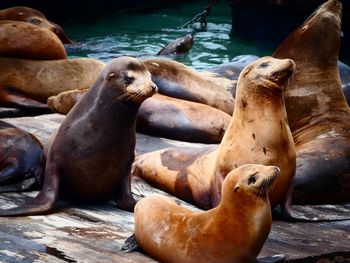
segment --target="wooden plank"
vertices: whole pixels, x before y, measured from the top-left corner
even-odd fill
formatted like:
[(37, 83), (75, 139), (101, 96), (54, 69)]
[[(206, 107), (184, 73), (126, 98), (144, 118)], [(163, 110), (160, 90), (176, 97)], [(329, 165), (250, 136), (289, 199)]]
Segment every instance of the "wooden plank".
[[(138, 252), (127, 254), (119, 250), (127, 237), (133, 233), (134, 223), (134, 214), (117, 209), (113, 202), (79, 207), (64, 202), (60, 202), (61, 209), (51, 215), (0, 219), (0, 262), (121, 262), (157, 262), (145, 254)], [(350, 262), (350, 220), (334, 222), (310, 223), (291, 223), (275, 219), (269, 237), (262, 250), (260, 256), (271, 256), (277, 254), (285, 254), (287, 258), (286, 262)], [(56, 114), (33, 117), (7, 119), (5, 120), (33, 133), (45, 144), (62, 121), (64, 116)], [(188, 146), (201, 147), (203, 144), (194, 144), (175, 141), (138, 134), (137, 139), (136, 151), (138, 154), (170, 146)], [(350, 204), (332, 206), (295, 206), (296, 210), (312, 215), (322, 214), (339, 215), (350, 215)], [(15, 194), (0, 194), (0, 208), (8, 208), (14, 205), (18, 205), (35, 196), (37, 192)], [(151, 187), (140, 179), (133, 178), (132, 189), (136, 198), (154, 193), (169, 195), (157, 189)], [(182, 201), (178, 201), (183, 205), (194, 210), (200, 210)]]

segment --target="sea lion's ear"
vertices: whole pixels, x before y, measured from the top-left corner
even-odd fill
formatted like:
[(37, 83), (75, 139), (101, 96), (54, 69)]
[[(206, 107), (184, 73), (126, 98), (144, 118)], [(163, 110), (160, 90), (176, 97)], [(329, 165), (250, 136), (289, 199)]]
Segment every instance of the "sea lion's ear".
[(113, 72), (112, 72), (108, 75), (107, 75), (106, 79), (109, 81), (110, 80), (117, 74)]
[(240, 187), (238, 183), (234, 188), (234, 192), (238, 192), (238, 191)]

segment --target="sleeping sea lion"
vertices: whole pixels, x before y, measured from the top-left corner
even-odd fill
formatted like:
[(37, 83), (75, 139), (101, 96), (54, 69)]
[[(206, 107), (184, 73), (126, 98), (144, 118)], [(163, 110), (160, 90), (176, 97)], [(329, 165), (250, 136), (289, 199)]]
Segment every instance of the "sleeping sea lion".
[(291, 211), (287, 197), (290, 190), (295, 170), (295, 152), (293, 139), (288, 125), (283, 96), (283, 90), (286, 86), (295, 68), (294, 62), (289, 59), (280, 60), (269, 57), (264, 57), (248, 65), (242, 72), (238, 81), (235, 105), (235, 110), (228, 128), (220, 145), (216, 146), (195, 148), (170, 148), (141, 155), (134, 161), (133, 174), (141, 177), (153, 185), (200, 207), (206, 209), (214, 207), (221, 201), (221, 186), (224, 179), (230, 171), (244, 164), (253, 163), (278, 166), (281, 170), (281, 175), (276, 181), (275, 186), (269, 193), (270, 202), (273, 207), (280, 203), (286, 216), (291, 216)]
[(23, 6), (16, 6), (14, 7), (6, 8), (0, 10), (0, 20), (13, 20), (26, 22), (42, 28), (48, 29), (49, 30), (56, 34), (63, 44), (70, 44), (74, 42), (68, 38), (60, 26), (46, 19), (45, 15), (39, 11), (35, 9), (29, 7)]
[(38, 27), (34, 25), (25, 22), (10, 20), (0, 20), (0, 56), (39, 60), (47, 60), (66, 59), (67, 55), (64, 46), (58, 37), (51, 31), (47, 29)]
[(43, 148), (38, 139), (31, 134), (10, 124), (0, 121), (0, 192), (9, 192), (33, 190), (37, 187), (41, 186), (42, 180), (43, 158)]
[[(141, 105), (137, 115), (137, 123), (136, 130), (139, 132), (161, 137), (184, 141), (206, 143), (220, 143), (224, 133), (227, 128), (230, 121), (230, 115), (217, 109), (204, 104), (168, 97), (160, 94), (156, 94), (148, 99)], [(48, 98), (48, 106), (53, 110), (62, 114), (67, 114), (75, 104), (88, 90), (73, 90), (64, 92)]]
[(235, 86), (235, 82), (221, 77), (217, 77), (215, 74), (207, 72), (198, 72), (183, 64), (169, 59), (161, 58), (152, 58), (144, 60), (145, 65), (152, 75), (152, 80), (155, 82), (159, 89), (159, 93), (167, 96), (206, 104), (219, 109), (231, 115), (233, 111), (234, 101), (232, 93), (232, 90)]
[(140, 200), (135, 207), (135, 235), (138, 245), (147, 253), (161, 262), (178, 262), (195, 263), (199, 262), (234, 263), (254, 263), (270, 231), (271, 225), (271, 211), (268, 196), (268, 190), (279, 175), (280, 171), (278, 167), (248, 164), (231, 171), (226, 177), (222, 185), (222, 199), (216, 208), (203, 212), (195, 212), (179, 205), (168, 197), (157, 195), (149, 196)]
[(140, 105), (145, 99), (153, 95), (157, 89), (156, 85), (151, 81), (151, 77), (144, 64), (138, 60), (130, 57), (119, 57), (109, 62), (101, 73), (96, 82), (68, 114), (45, 151), (46, 155), (46, 162), (43, 188), (35, 198), (22, 206), (7, 210), (0, 210), (0, 216), (28, 215), (43, 214), (52, 211), (60, 194), (73, 201), (80, 202), (96, 202), (113, 197), (117, 203), (118, 207), (133, 212), (135, 201), (131, 193), (130, 184), (130, 168), (134, 159), (136, 115)]
[(86, 89), (92, 86), (101, 72), (105, 64), (97, 60), (90, 58), (62, 59), (63, 60), (48, 60), (40, 61), (0, 57), (0, 66), (1, 70), (0, 79), (0, 102), (4, 105), (8, 105), (25, 108), (30, 107), (47, 107), (46, 102), (47, 98), (51, 96), (56, 95), (64, 91), (76, 89)]
[(294, 181), (293, 202), (303, 204), (342, 203), (350, 201), (350, 111), (343, 94), (337, 64), (340, 45), (341, 27), (341, 3), (336, 0), (330, 0), (319, 7), (314, 14), (286, 38), (272, 55), (277, 58), (292, 58), (296, 63), (297, 67), (295, 75), (292, 79), (285, 93), (285, 98), (289, 124), (292, 132), (296, 147), (297, 161), (296, 175)]

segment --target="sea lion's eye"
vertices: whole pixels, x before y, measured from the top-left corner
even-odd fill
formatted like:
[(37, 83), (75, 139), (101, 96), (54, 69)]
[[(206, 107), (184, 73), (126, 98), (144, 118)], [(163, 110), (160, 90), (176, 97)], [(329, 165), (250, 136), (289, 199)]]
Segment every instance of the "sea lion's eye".
[(260, 68), (264, 68), (268, 67), (269, 63), (270, 62), (266, 62), (262, 63), (259, 67)]
[(256, 181), (255, 174), (254, 174), (250, 176), (248, 180), (248, 185), (254, 184)]
[(133, 83), (135, 79), (134, 77), (126, 76), (124, 76), (124, 81), (126, 85), (129, 85)]
[(41, 24), (41, 20), (40, 20), (36, 18), (30, 18), (28, 21), (33, 24), (36, 25), (37, 25)]

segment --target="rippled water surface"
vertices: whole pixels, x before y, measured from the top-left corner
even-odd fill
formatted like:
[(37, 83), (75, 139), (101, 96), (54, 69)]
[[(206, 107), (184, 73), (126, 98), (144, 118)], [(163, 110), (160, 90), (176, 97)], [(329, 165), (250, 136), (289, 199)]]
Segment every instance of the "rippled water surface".
[(96, 58), (106, 62), (115, 57), (122, 55), (127, 55), (139, 57), (155, 54), (163, 47), (173, 40), (194, 31), (194, 44), (188, 55), (175, 58), (177, 60), (197, 69), (204, 69), (208, 67), (230, 61), (234, 56), (245, 54), (254, 54), (259, 56), (272, 54), (273, 47), (258, 47), (254, 43), (234, 38), (230, 36), (231, 24), (230, 9), (225, 0), (213, 8), (208, 18), (208, 24), (206, 30), (200, 30), (199, 24), (195, 24), (193, 28), (181, 28), (181, 26), (206, 7), (208, 1), (191, 1), (191, 4), (184, 4), (147, 12), (135, 11), (131, 13), (116, 13), (92, 22), (81, 24), (73, 24), (65, 26), (65, 30), (72, 39), (80, 41), (81, 45), (73, 46), (68, 49), (70, 57), (82, 56)]

